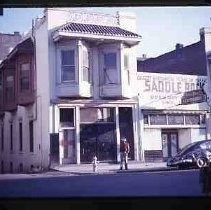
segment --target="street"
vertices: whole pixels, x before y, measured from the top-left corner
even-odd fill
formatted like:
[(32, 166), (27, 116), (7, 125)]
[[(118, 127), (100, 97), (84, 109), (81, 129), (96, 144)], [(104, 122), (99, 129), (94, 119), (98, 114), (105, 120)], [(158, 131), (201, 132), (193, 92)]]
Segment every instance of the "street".
[(95, 196), (99, 197), (110, 196), (202, 196), (199, 181), (199, 170), (185, 170), (183, 171), (168, 171), (146, 172), (117, 173), (113, 174), (102, 174), (100, 175), (96, 174), (90, 175), (68, 176), (56, 175), (47, 177), (45, 176), (41, 176), (24, 179), (10, 179), (6, 180), (2, 179), (0, 181), (0, 197), (3, 198), (7, 197), (12, 198), (24, 197), (29, 198), (36, 197), (84, 197)]

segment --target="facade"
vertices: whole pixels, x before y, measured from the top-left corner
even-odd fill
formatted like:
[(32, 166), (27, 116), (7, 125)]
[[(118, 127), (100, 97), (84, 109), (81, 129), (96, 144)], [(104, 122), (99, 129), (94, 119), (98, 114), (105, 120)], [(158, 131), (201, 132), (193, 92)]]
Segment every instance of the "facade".
[[(13, 81), (13, 100), (7, 103), (6, 99), (2, 97), (2, 131), (1, 138), (2, 152), (0, 156), (2, 173), (45, 169), (55, 164), (77, 164), (91, 162), (94, 155), (97, 155), (99, 161), (110, 161), (115, 162), (119, 160), (119, 146), (121, 136), (126, 136), (131, 146), (130, 159), (138, 160), (137, 123), (137, 112), (134, 88), (137, 70), (136, 57), (136, 47), (140, 41), (140, 37), (136, 32), (136, 20), (134, 15), (117, 13), (116, 15), (96, 14), (70, 9), (55, 9), (45, 9), (42, 18), (36, 19), (29, 36), (12, 51), (3, 62), (0, 68), (3, 76), (3, 95), (7, 89), (7, 82)], [(30, 74), (30, 94), (15, 91), (14, 87), (18, 86), (21, 81), (20, 72), (25, 70)], [(21, 46), (28, 41), (32, 43), (30, 56), (24, 52), (19, 56)], [(19, 59), (21, 63), (26, 59), (31, 59), (31, 65), (22, 66), (20, 70)], [(8, 68), (7, 63), (14, 66)]]
[(183, 147), (191, 142), (198, 141), (210, 138), (209, 108), (209, 104), (206, 102), (186, 105), (182, 105), (181, 100), (184, 92), (200, 89), (200, 84), (205, 84), (204, 89), (209, 98), (211, 93), (209, 90), (209, 80), (207, 76), (206, 45), (204, 39), (207, 35), (201, 32), (201, 41), (185, 47), (178, 43), (175, 50), (157, 57), (138, 61), (137, 89), (139, 90), (140, 124), (140, 134), (142, 150), (142, 156), (145, 161), (153, 161), (166, 159), (171, 156), (173, 156)]

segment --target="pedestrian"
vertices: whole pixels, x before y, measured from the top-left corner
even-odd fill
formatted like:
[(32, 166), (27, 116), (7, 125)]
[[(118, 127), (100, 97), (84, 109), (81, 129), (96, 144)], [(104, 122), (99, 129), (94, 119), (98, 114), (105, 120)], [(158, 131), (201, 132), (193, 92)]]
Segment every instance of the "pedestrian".
[(127, 141), (125, 137), (124, 136), (121, 140), (120, 145), (120, 170), (124, 169), (123, 168), (123, 164), (125, 166), (125, 170), (128, 170), (128, 155), (130, 151), (129, 143)]
[(202, 193), (207, 196), (210, 195), (211, 191), (211, 162), (209, 162), (209, 164), (207, 166), (203, 167), (200, 168), (199, 181), (201, 185), (202, 189)]

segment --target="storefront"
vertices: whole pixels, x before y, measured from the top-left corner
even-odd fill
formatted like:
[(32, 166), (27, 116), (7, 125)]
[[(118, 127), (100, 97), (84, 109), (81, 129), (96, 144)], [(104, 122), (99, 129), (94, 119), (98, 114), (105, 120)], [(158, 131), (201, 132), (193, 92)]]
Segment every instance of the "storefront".
[(131, 160), (135, 159), (137, 140), (135, 132), (136, 132), (135, 127), (134, 115), (135, 111), (134, 104), (109, 104), (93, 105), (79, 104), (75, 105), (71, 104), (61, 104), (53, 106), (51, 113), (55, 123), (54, 131), (58, 131), (51, 135), (51, 165), (56, 164), (63, 164), (88, 163), (92, 162), (93, 156), (97, 156), (98, 161), (103, 162), (115, 162), (119, 161), (119, 146), (121, 137), (126, 137), (130, 144), (131, 151), (129, 157)]

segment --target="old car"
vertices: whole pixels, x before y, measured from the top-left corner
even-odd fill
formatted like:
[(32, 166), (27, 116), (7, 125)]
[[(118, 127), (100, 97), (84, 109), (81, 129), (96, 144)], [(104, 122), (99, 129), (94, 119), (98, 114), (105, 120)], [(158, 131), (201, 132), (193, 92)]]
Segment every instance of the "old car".
[(180, 169), (194, 167), (199, 167), (197, 168), (205, 167), (211, 160), (211, 140), (206, 140), (202, 141), (198, 141), (187, 145), (179, 151), (176, 155), (177, 156), (172, 157), (167, 160), (167, 166), (172, 167), (176, 167)]

